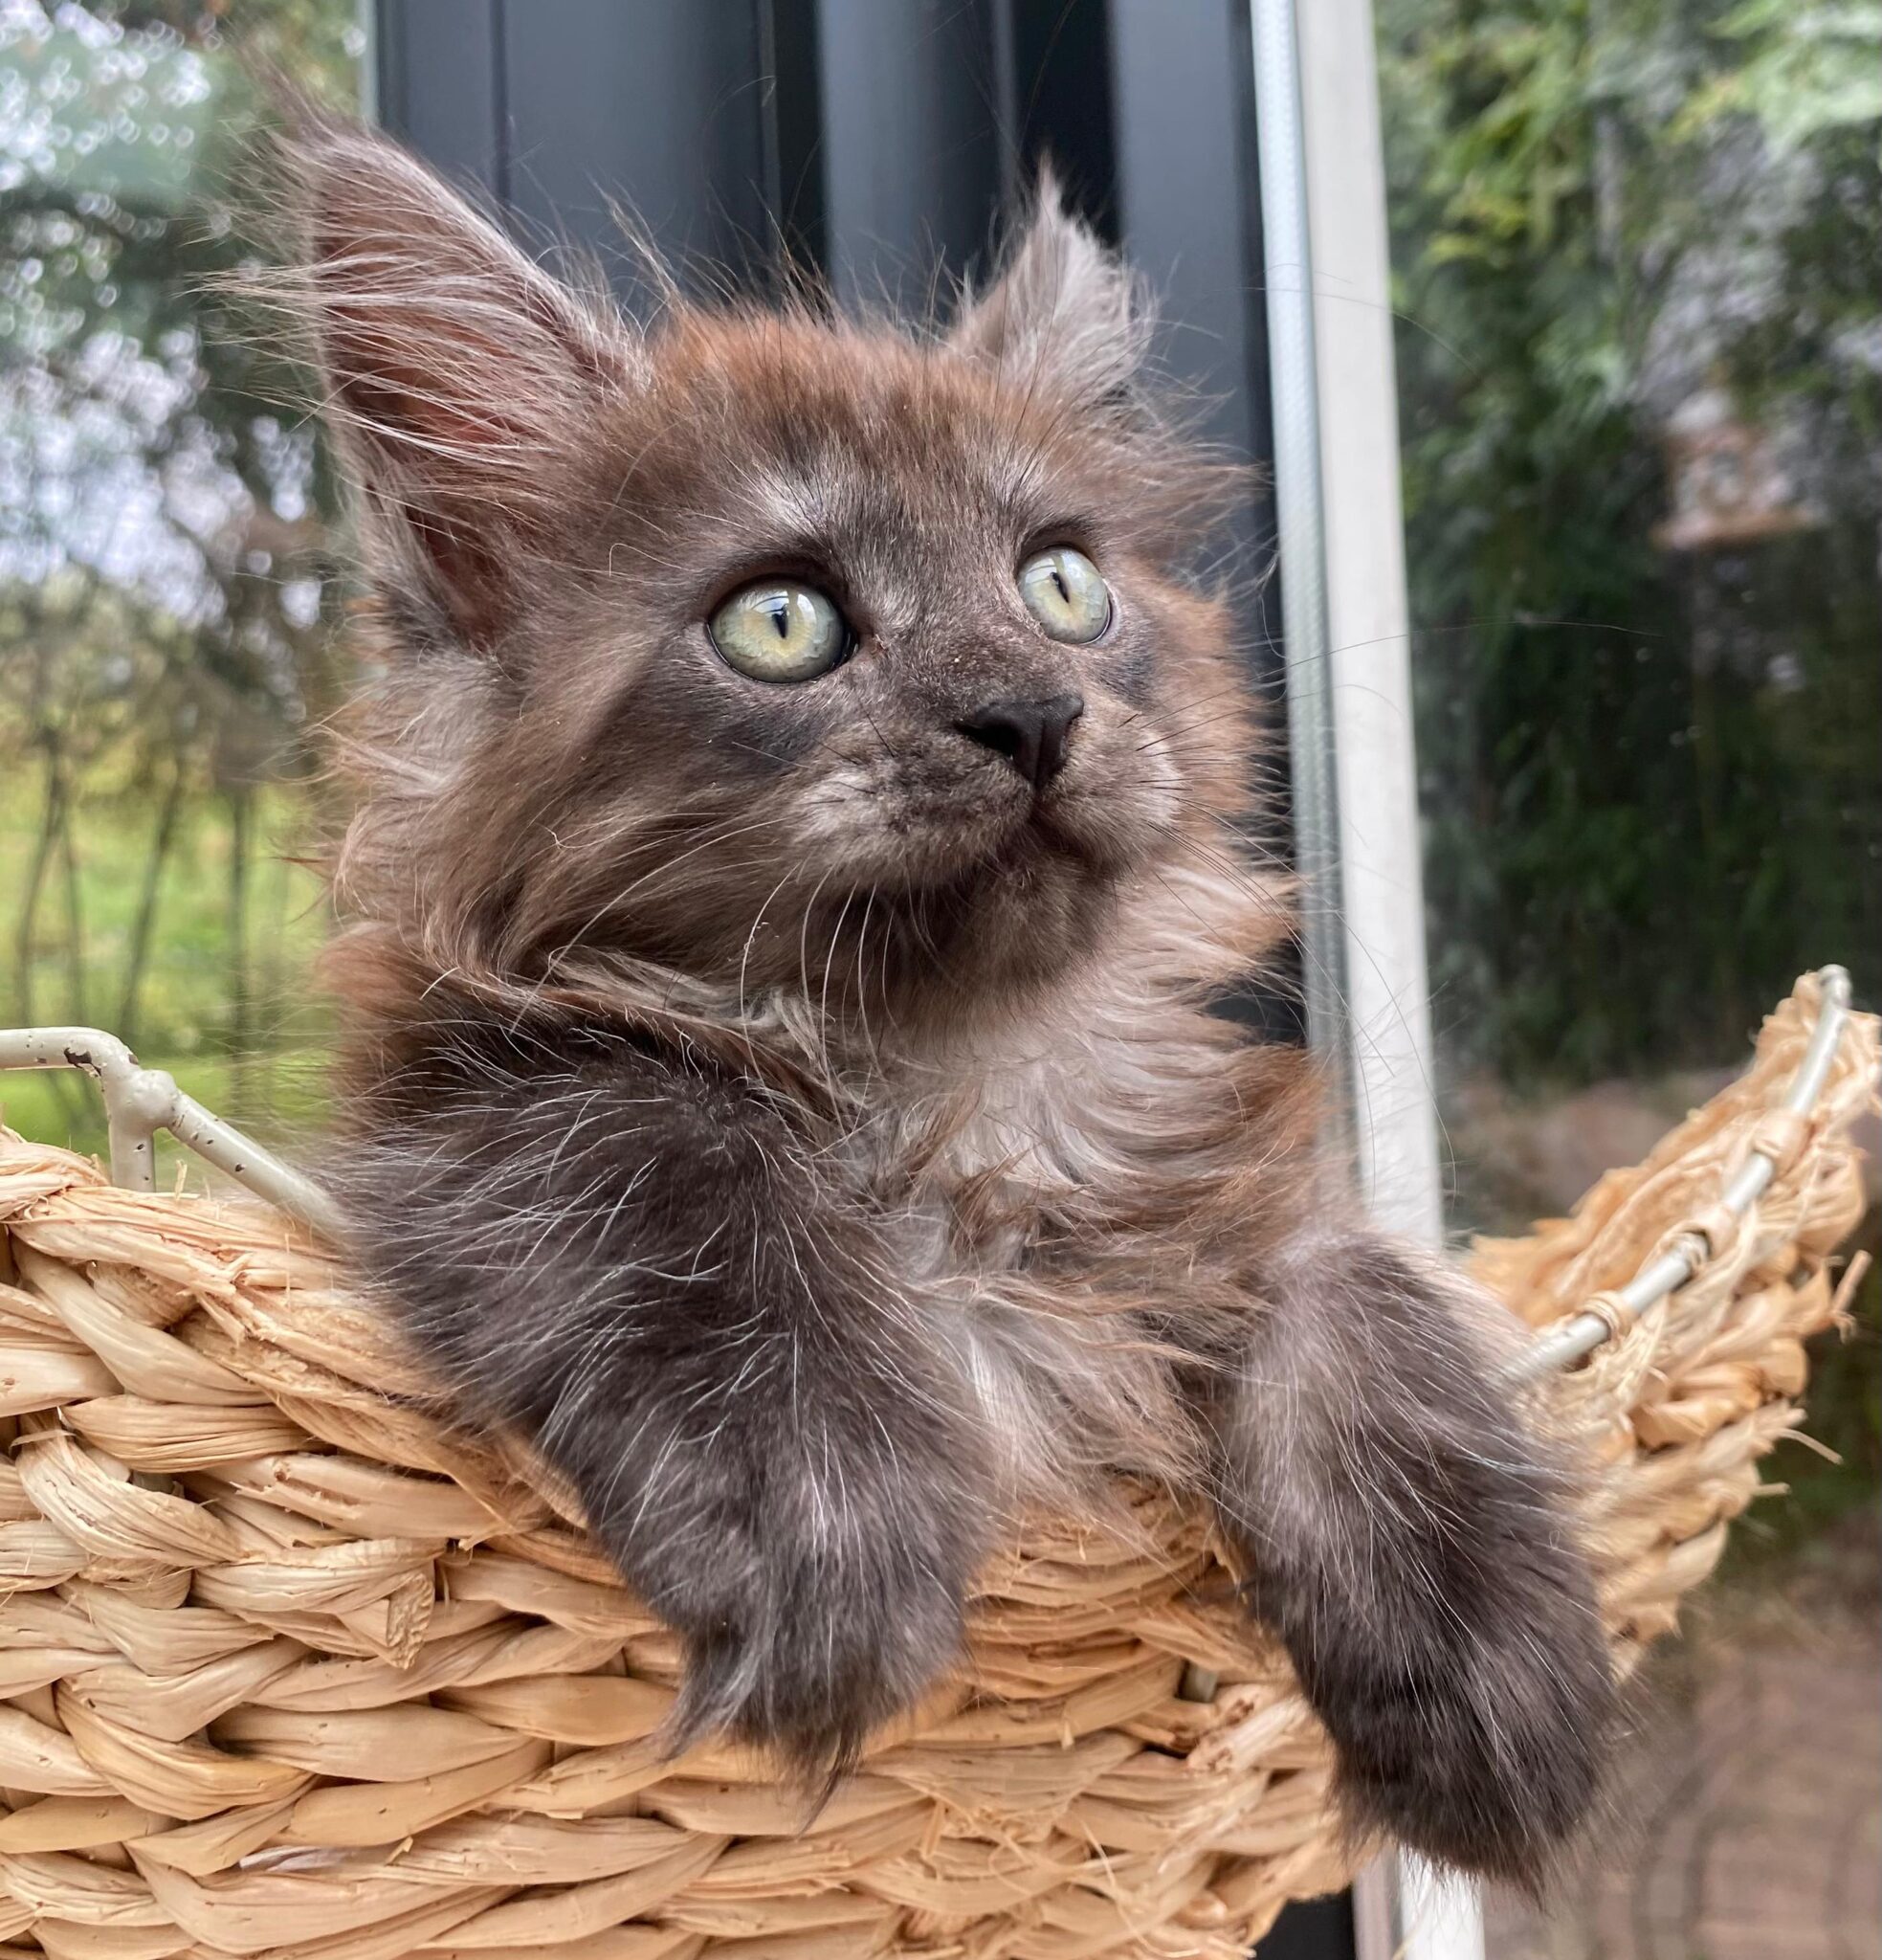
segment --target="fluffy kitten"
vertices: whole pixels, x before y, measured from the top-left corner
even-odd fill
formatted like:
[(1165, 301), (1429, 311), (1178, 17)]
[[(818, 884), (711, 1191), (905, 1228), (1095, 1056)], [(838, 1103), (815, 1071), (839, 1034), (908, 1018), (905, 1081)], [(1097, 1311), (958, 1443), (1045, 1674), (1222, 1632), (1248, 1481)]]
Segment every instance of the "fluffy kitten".
[(475, 1414), (521, 1428), (569, 1478), (629, 1582), (683, 1637), (688, 1663), (673, 1740), (724, 1728), (825, 1777), (955, 1660), (976, 1566), (1022, 1502), (1096, 1503), (1099, 1473), (1118, 1467), (1205, 1488), (1337, 1745), (1351, 1814), (1462, 1866), (1528, 1873), (1589, 1806), (1610, 1689), (1590, 1584), (1551, 1468), (1490, 1377), (1465, 1283), (1367, 1229), (1315, 1171), (1316, 1086), (1299, 1054), (1251, 1042), (1207, 1004), (1288, 934), (1284, 895), (1242, 864), (1232, 828), (1256, 744), (1228, 607), (1183, 573), (1233, 479), (1186, 451), (1143, 398), (1144, 309), (1131, 280), (1047, 190), (996, 281), (941, 333), (855, 324), (810, 307), (667, 306), (646, 329), (550, 278), (399, 149), (358, 128), (311, 123), (289, 145), (303, 309), (359, 501), (384, 675), (356, 750), (364, 792), (336, 874), (356, 1130), (344, 1175), (358, 1258)]

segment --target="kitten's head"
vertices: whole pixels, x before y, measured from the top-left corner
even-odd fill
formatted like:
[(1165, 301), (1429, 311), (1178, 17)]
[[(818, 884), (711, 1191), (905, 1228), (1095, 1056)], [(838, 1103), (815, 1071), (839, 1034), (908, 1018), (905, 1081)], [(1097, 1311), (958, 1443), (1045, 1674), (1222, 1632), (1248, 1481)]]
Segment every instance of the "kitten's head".
[(343, 860), (355, 902), (441, 956), (531, 982), (649, 960), (702, 980), (846, 998), (878, 984), (974, 997), (1056, 973), (1096, 946), (1116, 896), (1236, 799), (1249, 740), (1221, 610), (1182, 576), (1229, 473), (1185, 453), (1140, 398), (1147, 322), (1132, 280), (1045, 188), (1000, 277), (942, 331), (853, 323), (800, 304), (777, 311), (667, 303), (646, 327), (554, 280), (403, 151), (362, 129), (318, 124), (291, 146), (301, 262), (297, 281), (360, 510), (387, 672), (368, 800)]

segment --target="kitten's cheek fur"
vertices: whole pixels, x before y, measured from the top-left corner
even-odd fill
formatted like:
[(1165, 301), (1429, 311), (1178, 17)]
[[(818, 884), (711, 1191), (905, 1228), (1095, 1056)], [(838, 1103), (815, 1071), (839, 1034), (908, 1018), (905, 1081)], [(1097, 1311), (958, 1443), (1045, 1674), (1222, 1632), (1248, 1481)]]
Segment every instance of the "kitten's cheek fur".
[(1366, 1234), (1324, 1239), (1269, 1280), (1270, 1311), (1251, 1337), (1238, 1378), (1215, 1412), (1221, 1513), (1251, 1573), (1250, 1608), (1280, 1636), (1338, 1750), (1340, 1794), (1358, 1830), (1383, 1829), (1443, 1863), (1519, 1882), (1538, 1883), (1595, 1807), (1612, 1720), (1614, 1695), (1591, 1573), (1573, 1533), (1565, 1481), (1491, 1377), (1470, 1330), (1476, 1305), (1465, 1282)]

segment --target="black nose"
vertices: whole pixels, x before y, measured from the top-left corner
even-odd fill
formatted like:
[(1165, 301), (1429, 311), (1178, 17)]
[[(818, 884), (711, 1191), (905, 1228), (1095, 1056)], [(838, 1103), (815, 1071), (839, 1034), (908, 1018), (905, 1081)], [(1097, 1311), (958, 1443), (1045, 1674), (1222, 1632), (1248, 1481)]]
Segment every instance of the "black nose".
[(1036, 702), (1006, 701), (987, 703), (956, 723), (960, 731), (973, 741), (1006, 757), (1035, 790), (1042, 790), (1064, 765), (1071, 727), (1085, 709), (1082, 698), (1073, 693)]

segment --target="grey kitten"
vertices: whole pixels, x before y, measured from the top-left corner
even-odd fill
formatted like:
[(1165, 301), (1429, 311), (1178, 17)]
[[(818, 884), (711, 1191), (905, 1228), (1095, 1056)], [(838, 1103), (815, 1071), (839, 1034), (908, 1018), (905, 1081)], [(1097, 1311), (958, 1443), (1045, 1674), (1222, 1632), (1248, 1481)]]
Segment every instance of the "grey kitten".
[(958, 1659), (977, 1566), (1021, 1504), (1097, 1504), (1117, 1470), (1206, 1493), (1336, 1743), (1352, 1816), (1472, 1870), (1531, 1875), (1589, 1809), (1610, 1713), (1606, 1648), (1557, 1471), (1490, 1371), (1485, 1303), (1463, 1281), (1367, 1228), (1317, 1166), (1319, 1093), (1305, 1058), (1249, 1038), (1209, 1005), (1291, 934), (1284, 888), (1246, 864), (1233, 828), (1258, 744), (1227, 603), (1183, 571), (1237, 480), (1173, 434), (1142, 385), (1146, 314), (1131, 278), (1045, 190), (997, 280), (941, 330), (863, 325), (809, 307), (667, 306), (644, 328), (550, 278), (401, 150), (356, 127), (310, 122), (289, 145), (299, 306), (310, 325), (357, 501), (373, 590), (368, 647), (382, 670), (352, 738), (362, 799), (335, 868), (355, 1132), (345, 1192), (358, 1260), (475, 1416), (519, 1427), (569, 1477), (630, 1584), (683, 1636), (687, 1666), (672, 1743), (724, 1728), (825, 1779)]

